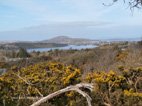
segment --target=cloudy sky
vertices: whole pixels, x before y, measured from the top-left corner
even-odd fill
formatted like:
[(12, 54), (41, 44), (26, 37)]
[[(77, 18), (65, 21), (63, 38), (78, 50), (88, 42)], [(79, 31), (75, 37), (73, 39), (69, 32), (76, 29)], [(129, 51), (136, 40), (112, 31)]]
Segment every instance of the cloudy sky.
[(101, 39), (124, 38), (138, 38), (142, 37), (142, 10), (135, 9), (133, 13), (129, 10), (127, 3), (123, 4), (122, 0), (112, 6), (104, 6), (103, 3), (108, 4), (113, 0), (0, 0), (0, 40), (39, 40), (48, 39), (57, 36), (64, 36), (77, 37), (95, 39)]

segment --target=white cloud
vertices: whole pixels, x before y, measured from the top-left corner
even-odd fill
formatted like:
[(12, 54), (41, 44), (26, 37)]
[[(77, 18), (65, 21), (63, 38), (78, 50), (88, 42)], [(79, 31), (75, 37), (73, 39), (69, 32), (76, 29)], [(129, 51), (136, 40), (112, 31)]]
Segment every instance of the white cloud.
[[(111, 7), (103, 6), (102, 3), (111, 3), (112, 0), (62, 0), (12, 0), (0, 0), (0, 4), (15, 8), (17, 10), (21, 10), (19, 11), (24, 12), (24, 15), (28, 15), (32, 17), (32, 18), (27, 19), (23, 20), (22, 21), (31, 20), (33, 21), (33, 26), (37, 24), (34, 23), (43, 24), (48, 24), (47, 26), (50, 28), (44, 27), (37, 27), (40, 29), (44, 29), (46, 30), (41, 30), (36, 34), (40, 34), (39, 32), (45, 33), (49, 35), (50, 34), (52, 35), (57, 33), (62, 34), (66, 34), (71, 33), (70, 29), (75, 27), (74, 32), (75, 30), (74, 34), (83, 34), (92, 33), (88, 31), (93, 31), (94, 35), (96, 30), (94, 28), (97, 21), (99, 22), (96, 24), (100, 24), (102, 22), (113, 23), (103, 27), (110, 31), (109, 28), (118, 27), (121, 29), (120, 27), (135, 26), (142, 25), (142, 16), (141, 12), (136, 12), (132, 17), (129, 9), (126, 9), (125, 5), (120, 4), (120, 2), (119, 2), (112, 6)], [(12, 18), (17, 17), (12, 14), (10, 15), (0, 16), (1, 17), (7, 17)], [(55, 28), (48, 26), (50, 22), (50, 24), (57, 24), (58, 22), (62, 22), (57, 25), (54, 26)], [(33, 29), (33, 31), (29, 33), (35, 34), (37, 29)], [(46, 31), (48, 28), (50, 33), (48, 34)], [(101, 29), (102, 27), (103, 26), (97, 26), (97, 27)], [(85, 27), (85, 28), (89, 28), (86, 30), (82, 29)], [(23, 35), (27, 33), (22, 31)], [(65, 22), (71, 22), (69, 23), (63, 23)], [(21, 20), (20, 19), (21, 25), (22, 26)], [(69, 27), (66, 29), (67, 25)], [(85, 30), (83, 31), (81, 33), (81, 30)], [(14, 20), (15, 22), (18, 20)], [(62, 26), (61, 28), (58, 26)], [(59, 29), (61, 29), (62, 33)], [(12, 23), (13, 22), (9, 23), (12, 24)], [(65, 29), (65, 30), (62, 29), (66, 28)]]
[[(5, 37), (5, 41), (8, 38), (14, 40), (41, 40), (63, 35), (65, 36), (87, 38), (96, 39), (100, 39), (117, 38), (136, 38), (141, 36), (142, 34), (142, 29), (141, 31), (142, 24), (141, 26), (135, 25), (131, 26), (127, 25), (129, 26), (120, 25), (122, 26), (116, 26), (112, 24), (103, 22), (68, 22), (64, 23), (58, 22), (59, 23), (54, 23), (47, 25), (42, 25), (34, 27), (29, 27), (16, 31), (12, 31), (0, 32), (1, 39), (3, 36), (3, 40)], [(25, 38), (21, 38), (21, 36), (23, 37)]]

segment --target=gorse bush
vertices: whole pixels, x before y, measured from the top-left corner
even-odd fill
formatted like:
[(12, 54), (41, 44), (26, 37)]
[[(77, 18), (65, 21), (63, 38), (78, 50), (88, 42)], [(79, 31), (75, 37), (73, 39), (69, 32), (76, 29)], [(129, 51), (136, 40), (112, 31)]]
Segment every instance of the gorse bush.
[[(71, 66), (67, 66), (60, 63), (50, 62), (44, 62), (40, 63), (19, 69), (16, 66), (11, 68), (8, 72), (0, 76), (0, 102), (2, 106), (4, 102), (5, 99), (5, 105), (8, 106), (14, 106), (18, 105), (23, 106), (28, 106), (35, 102), (35, 99), (30, 99), (30, 97), (42, 97), (61, 89), (66, 87), (70, 85), (74, 85), (83, 82), (93, 83), (94, 85), (94, 89), (91, 93), (84, 89), (84, 91), (89, 93), (92, 98), (92, 105), (94, 106), (98, 105), (99, 106), (103, 106), (107, 105), (112, 106), (126, 106), (135, 105), (139, 106), (142, 105), (142, 69), (141, 67), (137, 68), (133, 68), (127, 69), (121, 66), (119, 67), (119, 71), (107, 71), (109, 72), (101, 71), (95, 71), (85, 74), (87, 75), (82, 76), (82, 71), (79, 69), (75, 68)], [(41, 105), (45, 106), (86, 106), (86, 100), (78, 94), (72, 91), (58, 96), (44, 104)], [(19, 99), (22, 98), (24, 99)]]
[[(86, 81), (91, 83), (92, 81), (94, 84), (94, 95), (99, 94), (99, 99), (100, 101), (98, 103), (96, 102), (95, 101), (94, 106), (96, 103), (100, 105), (105, 104), (103, 105), (108, 104), (111, 106), (122, 106), (122, 105), (126, 106), (135, 105), (139, 106), (142, 105), (142, 92), (141, 94), (142, 88), (142, 67), (138, 68), (124, 69), (122, 66), (118, 68), (121, 71), (117, 72), (113, 71), (105, 72), (104, 71), (98, 72), (89, 73), (86, 77), (85, 79)], [(98, 100), (98, 97), (94, 96), (94, 102), (97, 98)]]
[[(12, 103), (13, 96), (14, 97), (18, 98), (23, 97), (40, 97), (45, 96), (49, 94), (65, 87), (69, 85), (74, 84), (81, 82), (81, 77), (80, 79), (81, 73), (82, 72), (78, 69), (74, 68), (70, 66), (65, 66), (59, 63), (49, 63), (43, 62), (45, 63), (41, 63), (29, 66), (25, 68), (21, 68), (20, 70), (17, 70), (17, 67), (14, 67), (4, 75), (0, 76), (0, 88), (1, 92), (0, 93), (1, 101), (6, 99), (7, 103)], [(60, 100), (65, 102), (58, 102), (57, 101), (58, 105), (65, 105), (66, 101), (67, 103), (66, 95), (66, 94), (59, 99)], [(27, 102), (22, 106), (29, 106), (31, 102)], [(24, 103), (22, 100), (20, 102)], [(56, 104), (56, 102), (52, 102), (55, 104)], [(8, 106), (12, 104), (7, 104)], [(58, 101), (58, 99), (56, 100)]]

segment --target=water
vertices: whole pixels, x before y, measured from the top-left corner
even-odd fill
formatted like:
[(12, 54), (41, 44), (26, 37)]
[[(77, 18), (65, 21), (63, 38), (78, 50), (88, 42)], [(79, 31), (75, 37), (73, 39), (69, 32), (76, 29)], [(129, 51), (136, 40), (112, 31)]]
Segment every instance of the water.
[(37, 51), (43, 52), (53, 50), (57, 50), (55, 49), (62, 50), (77, 50), (86, 49), (95, 48), (98, 46), (94, 45), (67, 45), (69, 46), (61, 47), (47, 48), (37, 48), (31, 49), (27, 49), (28, 52)]

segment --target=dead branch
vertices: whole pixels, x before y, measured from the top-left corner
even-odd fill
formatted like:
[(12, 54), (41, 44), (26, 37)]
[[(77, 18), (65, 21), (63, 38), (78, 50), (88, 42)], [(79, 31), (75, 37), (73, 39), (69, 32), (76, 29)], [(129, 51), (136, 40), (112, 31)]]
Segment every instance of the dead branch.
[[(130, 8), (131, 9), (138, 8), (142, 8), (142, 0), (123, 0), (123, 2), (128, 4)], [(111, 0), (113, 1), (108, 4), (103, 3), (104, 6), (111, 6), (115, 4), (117, 2), (121, 0)]]
[(111, 105), (105, 102), (104, 101), (104, 105), (107, 106), (111, 106)]
[(80, 83), (80, 84), (69, 86), (65, 88), (60, 90), (48, 95), (49, 96), (43, 97), (39, 100), (31, 105), (32, 106), (38, 106), (42, 104), (43, 103), (44, 103), (50, 99), (51, 99), (59, 95), (69, 91), (75, 91), (82, 95), (82, 96), (86, 98), (88, 105), (89, 106), (93, 106), (91, 104), (91, 100), (92, 100), (90, 96), (86, 93), (83, 91), (79, 89), (81, 88), (85, 88), (90, 90), (91, 92), (93, 89), (93, 84), (84, 83)]

